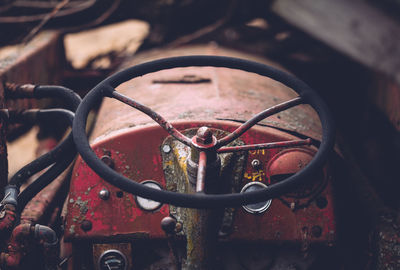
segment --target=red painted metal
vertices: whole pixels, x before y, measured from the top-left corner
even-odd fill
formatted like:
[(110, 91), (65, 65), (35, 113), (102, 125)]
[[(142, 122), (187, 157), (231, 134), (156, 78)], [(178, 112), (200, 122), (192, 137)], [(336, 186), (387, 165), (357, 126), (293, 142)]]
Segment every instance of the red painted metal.
[[(99, 157), (106, 155), (111, 156), (114, 170), (138, 182), (150, 179), (155, 180), (165, 189), (166, 184), (162, 167), (163, 163), (160, 146), (169, 134), (175, 135), (186, 129), (203, 127), (214, 128), (236, 133), (235, 138), (253, 124), (273, 111), (278, 113), (260, 122), (260, 124), (296, 132), (318, 140), (322, 134), (316, 114), (306, 105), (298, 105), (301, 101), (296, 94), (286, 87), (270, 79), (240, 71), (221, 68), (204, 67), (200, 68), (189, 67), (156, 72), (124, 83), (117, 88), (114, 97), (142, 111), (133, 110), (127, 106), (123, 106), (118, 100), (106, 99), (99, 110), (97, 122), (91, 137), (92, 147)], [(67, 207), (65, 238), (69, 241), (88, 239), (95, 241), (117, 241), (122, 238), (125, 242), (136, 238), (163, 239), (167, 238), (160, 225), (163, 218), (169, 215), (169, 207), (165, 205), (154, 212), (145, 212), (139, 208), (133, 195), (127, 194), (112, 186), (99, 177), (79, 158), (73, 171)], [(292, 208), (282, 198), (274, 199), (271, 206), (263, 215), (250, 215), (241, 208), (236, 209), (231, 234), (226, 237), (226, 241), (238, 240), (253, 241), (287, 241), (291, 242), (332, 244), (336, 236), (331, 184), (329, 183), (317, 194), (325, 198), (327, 205), (320, 209), (313, 198), (305, 208)], [(268, 185), (270, 180), (267, 165), (279, 153), (286, 150), (274, 148), (268, 149), (247, 150), (248, 158), (242, 180), (242, 186), (252, 181), (259, 181)], [(255, 125), (239, 138), (246, 144), (254, 145), (267, 142), (273, 145), (294, 146), (301, 144), (309, 144), (311, 140), (303, 140), (273, 128)], [(132, 61), (125, 63), (129, 66), (157, 58), (179, 55), (200, 54), (225, 55), (262, 61), (245, 54), (238, 53), (211, 46), (200, 46), (168, 51), (155, 51), (140, 55)], [(112, 195), (106, 200), (99, 198), (99, 191), (106, 188)], [(186, 77), (204, 78), (196, 83), (187, 83)], [(88, 230), (82, 230), (82, 223), (90, 220), (92, 227)], [(189, 145), (199, 146), (198, 150), (202, 151), (201, 143), (192, 138)], [(250, 164), (254, 158), (260, 160), (260, 166), (256, 169)], [(240, 124), (255, 116), (255, 120), (247, 123), (238, 130)], [(167, 120), (176, 127), (172, 133)], [(321, 177), (326, 180), (329, 176), (325, 170)], [(168, 132), (153, 122), (154, 118), (163, 128), (167, 127)], [(309, 145), (298, 149), (313, 149)], [(297, 105), (284, 112), (278, 111)], [(183, 80), (177, 79), (177, 73)]]
[[(138, 102), (155, 111), (167, 121), (184, 120), (202, 121), (207, 120), (230, 120), (244, 122), (266, 109), (299, 96), (295, 92), (275, 81), (255, 74), (223, 68), (204, 67), (198, 68), (192, 67), (160, 71), (125, 82), (116, 88), (117, 92)], [(93, 141), (101, 137), (107, 136), (110, 132), (120, 130), (134, 126), (140, 126), (152, 123), (152, 119), (148, 116), (127, 106), (122, 106), (119, 101), (106, 99), (99, 111), (95, 128), (91, 137)], [(307, 105), (299, 105), (290, 109), (271, 116), (259, 123), (261, 124), (276, 127), (298, 133), (317, 140), (321, 140), (321, 128), (316, 113)], [(125, 61), (124, 66), (130, 66), (159, 58), (182, 55), (204, 54), (213, 55), (226, 55), (253, 60), (275, 66), (277, 65), (258, 57), (209, 45), (207, 46), (202, 45), (170, 50), (156, 50), (138, 55), (132, 60)], [(192, 76), (207, 79), (207, 82), (187, 83), (185, 78)], [(172, 78), (175, 83), (162, 83)]]
[[(121, 199), (117, 196), (118, 190), (101, 179), (80, 159), (77, 160), (71, 181), (71, 189), (68, 204), (68, 214), (66, 218), (66, 236), (67, 240), (90, 239), (116, 239), (123, 236), (125, 240), (144, 237), (153, 238), (166, 238), (165, 234), (161, 229), (160, 224), (162, 219), (169, 215), (168, 206), (164, 206), (159, 210), (153, 213), (145, 212), (138, 207), (132, 195), (124, 193)], [(311, 243), (315, 242), (328, 244), (333, 243), (336, 234), (330, 184), (321, 192), (321, 196), (325, 196), (329, 204), (323, 209), (318, 208), (313, 202), (307, 208), (294, 211), (278, 199), (274, 199), (270, 208), (265, 214), (257, 216), (252, 215), (239, 208), (235, 215), (232, 234), (226, 239), (231, 240), (253, 240), (302, 242), (307, 241)], [(135, 127), (111, 134), (95, 143), (93, 147), (99, 156), (110, 153), (116, 170), (136, 181), (140, 182), (147, 179), (153, 179), (165, 187), (165, 181), (162, 169), (161, 151), (160, 146), (168, 133), (160, 127), (155, 125), (151, 125), (144, 127)], [(243, 178), (243, 185), (251, 181), (260, 181), (268, 184), (267, 163), (282, 149), (264, 149), (248, 151), (249, 156)], [(250, 144), (262, 141), (282, 141), (294, 139), (294, 137), (271, 128), (255, 126), (242, 136), (243, 141)], [(208, 125), (208, 127), (231, 131), (235, 130), (240, 124), (226, 121), (208, 121), (199, 122), (179, 121), (173, 123), (176, 128), (180, 130)], [(306, 236), (305, 228), (310, 231), (314, 226), (319, 226), (322, 231), (320, 237)], [(108, 189), (112, 195), (105, 201), (97, 195), (102, 188)], [(85, 231), (80, 228), (83, 220), (90, 220), (93, 225), (91, 230)], [(251, 166), (252, 159), (259, 159), (262, 165), (260, 169), (256, 170)]]
[(4, 206), (4, 209), (0, 212), (2, 216), (0, 219), (0, 239), (3, 240), (7, 238), (11, 232), (15, 225), (17, 216), (15, 207), (13, 205), (9, 204)]

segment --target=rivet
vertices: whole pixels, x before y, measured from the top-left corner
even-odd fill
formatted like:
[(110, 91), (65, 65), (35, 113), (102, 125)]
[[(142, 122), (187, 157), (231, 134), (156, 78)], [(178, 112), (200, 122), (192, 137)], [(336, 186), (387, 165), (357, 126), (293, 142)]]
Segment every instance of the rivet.
[(261, 164), (259, 160), (258, 159), (254, 159), (253, 161), (252, 159), (251, 165), (253, 168), (254, 169), (259, 169)]
[(99, 196), (102, 200), (108, 200), (110, 196), (110, 192), (106, 189), (104, 187), (101, 191), (100, 189)]
[(169, 153), (171, 151), (171, 147), (167, 144), (163, 145), (162, 149), (164, 153)]
[(81, 224), (81, 229), (84, 231), (88, 231), (92, 229), (92, 222), (88, 220), (83, 220)]

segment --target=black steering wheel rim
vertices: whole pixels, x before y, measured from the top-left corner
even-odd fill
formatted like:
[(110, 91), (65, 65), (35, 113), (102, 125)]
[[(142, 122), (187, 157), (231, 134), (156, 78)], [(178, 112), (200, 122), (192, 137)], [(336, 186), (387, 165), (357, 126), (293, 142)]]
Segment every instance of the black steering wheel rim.
[[(141, 197), (181, 207), (198, 208), (232, 207), (261, 202), (280, 196), (309, 178), (316, 170), (324, 165), (334, 145), (334, 121), (324, 101), (304, 82), (289, 74), (267, 65), (247, 60), (221, 56), (206, 56), (198, 55), (167, 58), (141, 64), (119, 71), (101, 82), (86, 95), (77, 109), (73, 124), (73, 136), (78, 151), (88, 166), (107, 182), (125, 191)], [(91, 109), (105, 96), (110, 97), (117, 86), (124, 82), (143, 75), (162, 70), (193, 66), (204, 67), (206, 66), (232, 68), (258, 74), (275, 80), (289, 87), (300, 95), (304, 102), (312, 106), (319, 116), (322, 127), (322, 139), (318, 150), (311, 162), (300, 171), (284, 180), (271, 186), (267, 189), (245, 193), (223, 194), (207, 194), (201, 193), (187, 194), (149, 188), (122, 175), (110, 168), (99, 159), (91, 148), (86, 133), (86, 127), (87, 117)]]

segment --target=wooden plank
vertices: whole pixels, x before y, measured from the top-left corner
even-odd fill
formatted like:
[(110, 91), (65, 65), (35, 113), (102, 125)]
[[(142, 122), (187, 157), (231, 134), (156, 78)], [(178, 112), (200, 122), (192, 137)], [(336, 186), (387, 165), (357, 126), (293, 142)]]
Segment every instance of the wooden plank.
[(337, 50), (347, 55), (355, 60), (372, 69), (383, 73), (393, 78), (400, 84), (400, 23), (387, 15), (383, 11), (378, 9), (367, 2), (362, 0), (317, 0), (276, 0), (272, 5), (272, 10), (277, 14), (289, 22), (317, 39), (322, 41)]

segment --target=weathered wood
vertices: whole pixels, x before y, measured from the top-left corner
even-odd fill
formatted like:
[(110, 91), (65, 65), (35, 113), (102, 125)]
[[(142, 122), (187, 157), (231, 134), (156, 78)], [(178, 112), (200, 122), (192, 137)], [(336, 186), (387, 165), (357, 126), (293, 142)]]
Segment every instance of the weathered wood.
[(372, 69), (383, 73), (395, 79), (400, 83), (400, 23), (386, 14), (381, 10), (362, 0), (354, 0), (350, 1), (346, 0), (276, 0), (272, 6), (272, 10), (290, 23), (316, 38), (324, 42), (335, 49), (349, 56), (355, 60)]

